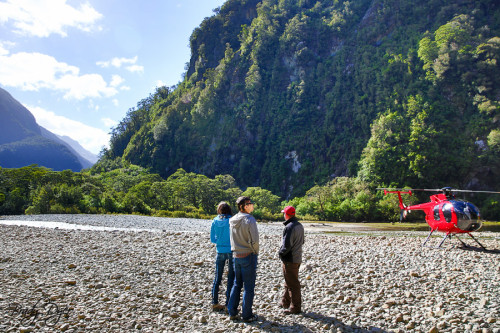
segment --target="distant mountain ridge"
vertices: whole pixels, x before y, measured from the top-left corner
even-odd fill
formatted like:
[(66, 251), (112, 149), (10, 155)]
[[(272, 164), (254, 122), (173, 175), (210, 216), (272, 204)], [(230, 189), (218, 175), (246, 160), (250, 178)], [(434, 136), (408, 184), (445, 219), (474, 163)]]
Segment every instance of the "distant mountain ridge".
[(83, 151), (88, 157), (90, 154), (90, 158), (92, 158), (92, 154), (79, 145), (79, 143), (72, 139), (66, 136), (60, 136), (51, 132), (44, 128), (45, 127), (40, 126), (42, 136), (57, 143), (61, 144), (67, 147), (71, 152), (73, 154), (77, 157), (83, 169), (91, 167), (96, 161), (92, 162), (88, 159), (82, 156), (82, 154), (77, 150)]
[(15, 99), (5, 90), (0, 87), (0, 167), (13, 168), (17, 168), (33, 164), (37, 164), (57, 171), (69, 169), (73, 171), (79, 171), (84, 168), (90, 168), (95, 162), (90, 161), (91, 157), (89, 151), (84, 158), (80, 152), (83, 148), (73, 140), (64, 139), (38, 125), (35, 118), (30, 111)]
[(70, 146), (73, 150), (87, 161), (91, 163), (91, 165), (95, 164), (98, 160), (98, 156), (85, 149), (85, 148), (81, 146), (79, 142), (75, 140), (68, 136), (64, 136), (58, 135), (56, 133), (56, 136)]

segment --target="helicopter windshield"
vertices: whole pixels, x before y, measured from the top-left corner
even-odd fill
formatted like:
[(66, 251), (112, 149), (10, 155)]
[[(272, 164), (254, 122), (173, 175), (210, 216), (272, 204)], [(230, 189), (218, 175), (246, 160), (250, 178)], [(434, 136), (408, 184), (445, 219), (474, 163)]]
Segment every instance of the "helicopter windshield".
[[(469, 202), (450, 200), (450, 204), (453, 205), (453, 209), (457, 217), (457, 227), (464, 231), (473, 231), (478, 230), (481, 226), (481, 222), (479, 221), (480, 215), (478, 208)], [(443, 208), (443, 214), (445, 209)]]

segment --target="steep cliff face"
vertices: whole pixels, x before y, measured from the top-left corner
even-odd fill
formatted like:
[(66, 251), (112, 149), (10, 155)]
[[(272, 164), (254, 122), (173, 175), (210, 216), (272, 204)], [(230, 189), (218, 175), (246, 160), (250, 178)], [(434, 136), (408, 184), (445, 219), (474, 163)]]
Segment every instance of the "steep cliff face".
[[(498, 19), (499, 5), (494, 1), (424, 1), (420, 2), (367, 0), (338, 2), (296, 1), (251, 1), (233, 0), (227, 2), (216, 15), (205, 20), (191, 37), (192, 55), (184, 81), (173, 91), (162, 89), (140, 103), (114, 132), (106, 159), (119, 157), (167, 176), (179, 168), (211, 176), (227, 173), (233, 175), (241, 186), (261, 186), (283, 196), (302, 194), (316, 183), (322, 183), (336, 176), (356, 176), (360, 170), (364, 178), (383, 183), (436, 182), (457, 185), (457, 174), (466, 183), (477, 166), (474, 158), (484, 157), (481, 163), (492, 163), (495, 154), (478, 151), (474, 142), (487, 139), (498, 125), (498, 95), (470, 83), (467, 78), (474, 78), (475, 82), (491, 80), (492, 72), (481, 70), (479, 53), (493, 61), (497, 59), (495, 42), (487, 42), (500, 34)], [(474, 156), (457, 162), (456, 153), (437, 154), (436, 150), (447, 152), (454, 149), (461, 156)], [(489, 101), (490, 111), (481, 111), (477, 98)], [(436, 50), (422, 46), (430, 35)], [(446, 166), (441, 172), (432, 172), (440, 163)], [(438, 119), (449, 121), (444, 129)], [(393, 165), (396, 171), (391, 175), (389, 170)], [(457, 19), (464, 14), (467, 22)], [(386, 126), (389, 118), (394, 126)]]
[(226, 2), (223, 7), (216, 12), (217, 15), (205, 18), (198, 28), (193, 31), (190, 40), (191, 56), (186, 76), (189, 77), (196, 71), (200, 79), (207, 68), (215, 68), (224, 57), (227, 46), (233, 49), (238, 49), (240, 45), (239, 34), (243, 25), (250, 25), (252, 21), (257, 15), (256, 5), (261, 1), (255, 0), (236, 1), (232, 0)]

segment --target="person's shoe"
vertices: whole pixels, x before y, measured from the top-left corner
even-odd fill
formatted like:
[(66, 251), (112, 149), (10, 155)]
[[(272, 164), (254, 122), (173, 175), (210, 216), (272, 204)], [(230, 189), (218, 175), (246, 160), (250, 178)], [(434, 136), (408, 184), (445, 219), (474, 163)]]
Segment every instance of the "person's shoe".
[(213, 304), (212, 306), (212, 310), (218, 312), (223, 311), (225, 308), (226, 307), (220, 304)]
[(285, 310), (284, 313), (286, 315), (299, 314), (303, 311), (297, 310)]
[(228, 318), (232, 321), (236, 321), (239, 320), (239, 316), (237, 315), (233, 315), (235, 316), (231, 316)]
[(253, 322), (258, 320), (258, 316), (254, 314), (248, 318), (245, 319), (245, 318), (242, 320), (247, 323)]

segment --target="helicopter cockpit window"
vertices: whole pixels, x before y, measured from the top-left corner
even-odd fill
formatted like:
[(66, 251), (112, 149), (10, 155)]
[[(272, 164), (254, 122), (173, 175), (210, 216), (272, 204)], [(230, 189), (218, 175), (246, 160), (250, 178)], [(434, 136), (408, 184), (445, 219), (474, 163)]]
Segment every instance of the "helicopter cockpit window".
[(468, 202), (458, 201), (451, 201), (454, 207), (457, 217), (458, 220), (476, 220), (478, 219), (479, 211), (474, 205)]
[(449, 203), (447, 203), (443, 205), (442, 209), (444, 218), (447, 223), (451, 222), (452, 216), (452, 209), (453, 205)]
[(436, 205), (434, 208), (433, 212), (434, 214), (434, 219), (435, 221), (439, 221), (440, 220), (439, 209), (439, 205)]
[(480, 214), (478, 209), (472, 204), (468, 202), (460, 201), (450, 201), (453, 205), (457, 218), (457, 227), (465, 231), (474, 231), (479, 230), (482, 224), (479, 219), (480, 219)]

